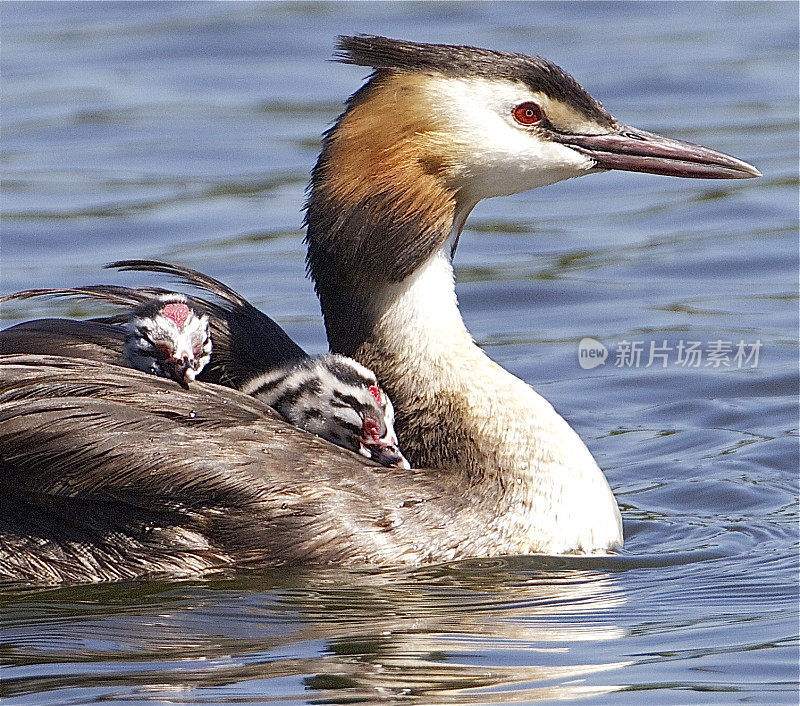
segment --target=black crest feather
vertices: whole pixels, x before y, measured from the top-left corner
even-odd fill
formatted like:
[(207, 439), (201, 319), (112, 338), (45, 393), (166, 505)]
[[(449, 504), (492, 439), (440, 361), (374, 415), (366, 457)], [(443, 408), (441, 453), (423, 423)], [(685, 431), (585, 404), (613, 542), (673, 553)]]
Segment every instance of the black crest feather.
[(474, 46), (419, 43), (372, 35), (338, 37), (336, 60), (344, 63), (371, 67), (378, 71), (384, 70), (433, 72), (448, 76), (473, 76), (522, 82), (533, 90), (542, 92), (553, 98), (566, 102), (596, 122), (610, 126), (614, 123), (612, 116), (569, 74), (555, 64), (541, 57), (480, 48)]

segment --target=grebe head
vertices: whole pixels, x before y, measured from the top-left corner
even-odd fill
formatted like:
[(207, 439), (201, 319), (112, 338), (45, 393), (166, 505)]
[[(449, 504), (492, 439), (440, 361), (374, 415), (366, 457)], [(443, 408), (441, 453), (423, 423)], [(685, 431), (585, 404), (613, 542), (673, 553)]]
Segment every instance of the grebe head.
[(612, 169), (701, 178), (746, 178), (760, 175), (753, 166), (719, 152), (631, 128), (618, 122), (566, 72), (545, 59), (472, 47), (416, 43), (373, 36), (340, 37), (338, 60), (375, 69), (366, 84), (348, 100), (346, 109), (324, 137), (322, 152), (314, 169), (306, 209), (308, 267), (321, 301), (332, 349), (352, 355), (369, 335), (376, 315), (375, 295), (393, 283), (401, 282), (445, 247), (451, 257), (466, 217), (479, 200), (524, 191), (581, 175)]
[(242, 390), (274, 408), (289, 422), (319, 436), (386, 466), (411, 468), (400, 450), (394, 427), (394, 411), (391, 401), (379, 386), (374, 372), (350, 358), (335, 353), (303, 359), (261, 374), (243, 386)]
[(208, 317), (197, 313), (188, 303), (185, 296), (178, 294), (158, 295), (136, 307), (126, 325), (126, 334), (122, 357), (130, 367), (159, 376), (173, 379), (184, 386), (193, 381), (210, 359), (212, 346)]
[[(618, 169), (686, 177), (713, 178), (747, 178), (761, 175), (758, 170), (741, 160), (692, 144), (658, 136), (619, 123), (573, 77), (546, 59), (465, 46), (421, 44), (372, 36), (342, 37), (339, 42), (341, 61), (375, 68), (368, 84), (351, 99), (348, 112), (364, 103), (364, 115), (351, 115), (356, 125), (341, 120), (339, 127), (375, 136), (382, 126), (391, 132), (396, 124), (411, 123), (418, 154), (429, 171), (435, 171), (467, 201), (520, 192), (594, 171)], [(392, 152), (383, 153), (381, 163), (392, 163)]]
[[(712, 150), (638, 130), (619, 123), (567, 73), (546, 59), (473, 47), (415, 43), (373, 36), (354, 36), (339, 38), (340, 61), (374, 68), (368, 82), (349, 99), (346, 110), (326, 135), (322, 154), (313, 175), (307, 218), (310, 227), (321, 217), (321, 191), (344, 211), (330, 213), (320, 230), (333, 231), (347, 219), (347, 211), (359, 204), (367, 217), (386, 219), (389, 210), (403, 223), (413, 222), (423, 242), (412, 247), (427, 253), (434, 245), (431, 233), (440, 229), (456, 207), (466, 212), (480, 199), (520, 192), (592, 172), (613, 169), (698, 178), (749, 178), (760, 173), (745, 162)], [(391, 278), (407, 276), (406, 255), (396, 254), (397, 267), (386, 267)], [(394, 230), (383, 233), (392, 247), (399, 245)], [(348, 249), (354, 253), (360, 229), (356, 227)]]

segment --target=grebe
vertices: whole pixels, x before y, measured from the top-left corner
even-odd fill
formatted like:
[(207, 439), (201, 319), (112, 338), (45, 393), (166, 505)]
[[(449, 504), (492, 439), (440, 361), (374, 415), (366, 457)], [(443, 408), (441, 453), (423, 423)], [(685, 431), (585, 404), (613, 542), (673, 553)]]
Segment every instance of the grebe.
[(466, 217), (480, 199), (511, 194), (609, 168), (697, 178), (750, 178), (760, 172), (734, 157), (621, 125), (567, 73), (544, 59), (463, 46), (421, 44), (370, 36), (340, 38), (340, 60), (375, 70), (326, 135), (312, 178), (306, 212), (308, 268), (320, 300), (331, 351), (352, 357), (373, 371), (394, 402), (399, 440), (414, 470), (373, 466), (277, 420), (265, 405), (236, 391), (202, 383), (164, 395), (166, 381), (100, 362), (30, 355), (7, 358), (0, 407), (4, 512), (0, 514), (0, 564), (8, 575), (59, 580), (111, 579), (152, 573), (191, 574), (226, 566), (361, 562), (418, 564), (476, 556), (529, 553), (604, 553), (623, 543), (620, 514), (606, 479), (578, 435), (532, 388), (497, 365), (474, 343), (458, 312), (451, 261)]
[[(215, 296), (215, 301), (150, 287), (132, 288), (113, 285), (94, 285), (74, 288), (26, 290), (1, 297), (0, 302), (38, 297), (75, 297), (134, 308), (121, 315), (85, 321), (54, 319), (31, 321), (0, 331), (0, 353), (30, 352), (60, 354), (66, 347), (71, 356), (114, 363), (176, 380), (185, 387), (210, 363), (212, 371), (207, 377), (253, 395), (277, 411), (288, 422), (386, 466), (410, 467), (397, 445), (392, 403), (379, 386), (374, 373), (352, 359), (336, 354), (311, 357), (303, 353), (288, 363), (274, 364), (275, 338), (283, 329), (234, 291), (216, 279), (191, 269), (151, 260), (127, 260), (108, 265), (118, 269), (162, 272)], [(211, 321), (221, 341), (216, 354), (212, 357)]]
[[(214, 278), (189, 268), (153, 260), (136, 259), (113, 262), (105, 267), (126, 271), (144, 271), (161, 273), (201, 291), (208, 297), (180, 295), (159, 287), (129, 287), (114, 285), (100, 285), (55, 289), (30, 289), (0, 297), (0, 303), (38, 297), (68, 297), (88, 299), (135, 310), (154, 298), (180, 296), (195, 310), (207, 318), (213, 341), (214, 355), (206, 364), (199, 379), (238, 388), (266, 370), (307, 357), (306, 353), (277, 324), (238, 293)], [(119, 364), (120, 341), (124, 336), (123, 326), (129, 322), (130, 313), (81, 321), (65, 319), (51, 319), (28, 321), (0, 332), (0, 353), (37, 353), (85, 358)]]
[[(78, 321), (63, 319), (48, 319), (26, 322), (0, 332), (0, 353), (33, 352), (84, 357), (118, 364), (162, 377), (170, 378), (184, 386), (195, 379), (210, 359), (212, 348), (208, 317), (192, 308), (185, 297), (178, 293), (163, 292), (157, 294), (143, 293), (135, 299), (135, 306), (122, 317), (119, 325), (96, 321)], [(46, 295), (63, 296), (96, 296), (104, 287), (69, 290), (27, 290), (0, 298), (0, 302)]]
[(350, 358), (336, 353), (302, 359), (271, 370), (250, 380), (241, 387), (242, 391), (255, 397), (273, 408), (287, 421), (314, 434), (384, 465), (409, 469), (410, 465), (398, 447), (398, 441), (394, 428), (394, 410), (390, 399), (380, 388), (374, 373)]
[(132, 310), (129, 321), (125, 325), (125, 339), (122, 353), (123, 359), (130, 367), (159, 376), (170, 378), (185, 386), (194, 380), (211, 358), (212, 345), (208, 317), (200, 315), (189, 306), (185, 297), (179, 294), (164, 294), (152, 298)]

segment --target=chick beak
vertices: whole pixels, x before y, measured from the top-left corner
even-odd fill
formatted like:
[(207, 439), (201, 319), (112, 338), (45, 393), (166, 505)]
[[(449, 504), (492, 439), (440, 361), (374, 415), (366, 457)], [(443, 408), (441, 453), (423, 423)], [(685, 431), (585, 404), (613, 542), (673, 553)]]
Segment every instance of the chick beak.
[(172, 358), (163, 365), (168, 372), (170, 378), (174, 380), (184, 388), (187, 389), (190, 382), (194, 380), (196, 373), (192, 365), (192, 361), (188, 356)]
[(411, 465), (403, 455), (397, 446), (392, 444), (386, 444), (386, 442), (378, 442), (366, 441), (362, 439), (360, 442), (360, 453), (375, 462), (385, 466), (406, 469), (410, 469)]
[(384, 447), (375, 447), (371, 449), (371, 455), (373, 460), (385, 466), (406, 469), (410, 469), (411, 467), (408, 461), (396, 446), (386, 446)]
[(632, 171), (671, 176), (712, 179), (733, 179), (758, 177), (762, 174), (752, 165), (728, 155), (694, 144), (668, 138), (620, 124), (613, 132), (590, 135), (577, 135), (562, 133), (553, 133), (552, 139), (588, 156), (595, 162), (598, 169)]

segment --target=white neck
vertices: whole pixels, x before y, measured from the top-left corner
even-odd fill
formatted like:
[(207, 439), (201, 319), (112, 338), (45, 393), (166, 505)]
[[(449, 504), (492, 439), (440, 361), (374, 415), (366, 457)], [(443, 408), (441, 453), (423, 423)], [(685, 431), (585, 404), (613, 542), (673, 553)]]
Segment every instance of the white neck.
[[(373, 367), (393, 399), (406, 435), (400, 443), (420, 465), (460, 471), (467, 465), (474, 472), (470, 481), (487, 485), (487, 494), (503, 498), (497, 507), (499, 530), (512, 538), (523, 527), (520, 552), (557, 552), (579, 547), (588, 551), (605, 549), (621, 541), (621, 526), (617, 506), (606, 480), (582, 441), (550, 404), (523, 381), (493, 362), (474, 342), (461, 317), (457, 303), (450, 251), (459, 228), (455, 226), (448, 242), (403, 283), (389, 285), (371, 299), (376, 323), (371, 351), (362, 362)], [(429, 435), (431, 428), (440, 444), (432, 450)]]
[(395, 351), (403, 351), (402, 357), (421, 374), (425, 371), (434, 372), (436, 376), (447, 375), (447, 368), (438, 364), (458, 352), (463, 355), (465, 348), (478, 350), (461, 317), (455, 292), (453, 267), (449, 255), (451, 245), (447, 243), (403, 283), (388, 285), (374, 300), (375, 307), (381, 309), (377, 318), (376, 334), (387, 347)]
[(388, 284), (372, 298), (373, 318), (376, 322), (376, 338), (380, 339), (387, 350), (402, 352), (400, 357), (417, 375), (421, 375), (438, 386), (452, 378), (447, 361), (453, 357), (485, 355), (475, 344), (461, 316), (456, 295), (452, 256), (465, 220), (472, 208), (472, 204), (457, 210), (449, 236), (441, 247), (404, 282)]

